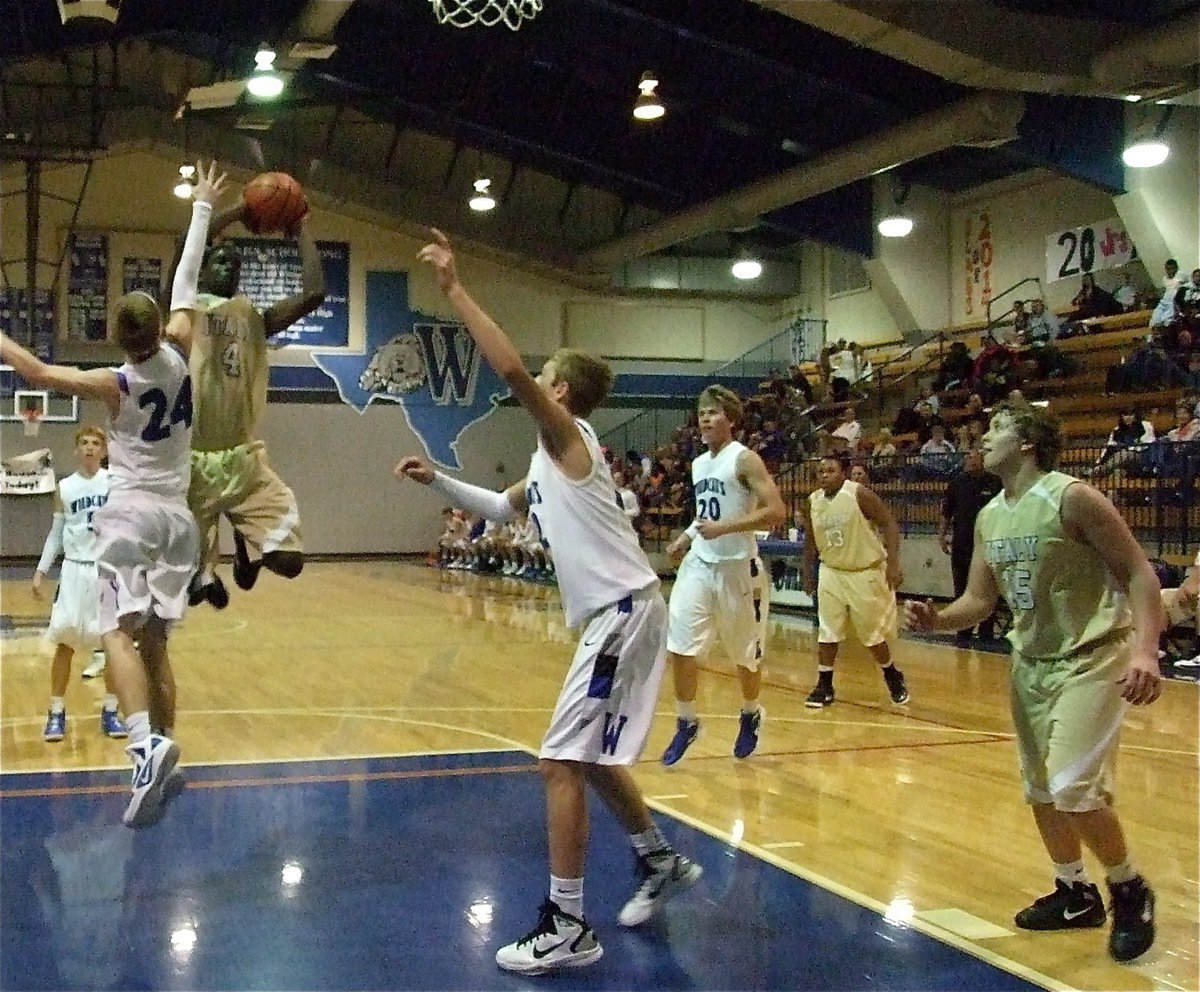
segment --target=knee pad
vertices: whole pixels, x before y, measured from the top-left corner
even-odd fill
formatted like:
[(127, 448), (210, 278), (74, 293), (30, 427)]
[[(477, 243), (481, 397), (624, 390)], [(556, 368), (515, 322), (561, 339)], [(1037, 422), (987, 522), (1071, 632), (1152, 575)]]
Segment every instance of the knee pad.
[(263, 555), (262, 564), (270, 571), (286, 578), (296, 578), (301, 572), (304, 565), (304, 557), (301, 552), (291, 551), (272, 551)]

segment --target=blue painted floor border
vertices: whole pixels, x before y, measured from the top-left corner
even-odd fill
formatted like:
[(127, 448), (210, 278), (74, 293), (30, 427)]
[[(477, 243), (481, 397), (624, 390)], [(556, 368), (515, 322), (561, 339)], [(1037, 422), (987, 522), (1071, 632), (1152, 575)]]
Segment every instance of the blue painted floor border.
[(644, 930), (624, 931), (614, 918), (634, 886), (630, 849), (616, 822), (593, 800), (586, 911), (606, 950), (602, 961), (587, 969), (530, 980), (497, 970), (494, 950), (530, 929), (547, 884), (543, 789), (532, 758), (519, 751), (187, 768), (188, 786), (156, 827), (134, 832), (120, 826), (128, 773), (104, 772), (0, 775), (3, 912), (0, 982), (4, 989), (467, 989), (570, 988), (593, 989), (1028, 989), (1036, 986), (678, 822), (658, 817), (677, 847), (705, 865), (705, 878)]

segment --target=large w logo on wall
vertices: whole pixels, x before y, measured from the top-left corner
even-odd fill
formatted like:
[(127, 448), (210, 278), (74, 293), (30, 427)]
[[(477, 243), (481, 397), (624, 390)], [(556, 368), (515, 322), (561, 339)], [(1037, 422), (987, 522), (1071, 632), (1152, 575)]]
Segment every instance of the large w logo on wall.
[(442, 467), (462, 468), (457, 452), (458, 442), (466, 428), (489, 415), (509, 389), (482, 358), (473, 339), (463, 325), (411, 310), (408, 300), (407, 274), (400, 272), (368, 272), (366, 280), (366, 349), (359, 355), (315, 350), (311, 353), (318, 367), (335, 381), (341, 399), (362, 414), (374, 399), (397, 402), (430, 458)]

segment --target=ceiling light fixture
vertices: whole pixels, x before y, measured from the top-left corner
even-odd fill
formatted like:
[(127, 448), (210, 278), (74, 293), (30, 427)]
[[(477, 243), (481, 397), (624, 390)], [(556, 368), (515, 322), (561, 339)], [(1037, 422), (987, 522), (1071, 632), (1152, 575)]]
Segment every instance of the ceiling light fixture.
[[(1131, 140), (1122, 153), (1122, 159), (1125, 165), (1132, 168), (1151, 168), (1159, 166), (1169, 157), (1170, 149), (1168, 145), (1163, 139), (1163, 134), (1174, 108), (1169, 104), (1157, 124), (1152, 124), (1146, 120), (1131, 131)], [(1144, 113), (1140, 109), (1134, 113)]]
[(253, 96), (266, 99), (278, 97), (282, 93), (284, 86), (283, 78), (273, 69), (276, 53), (267, 44), (263, 42), (255, 56), (255, 69), (253, 74), (246, 84), (247, 89)]
[(913, 220), (906, 215), (897, 213), (882, 218), (878, 225), (878, 231), (883, 237), (898, 238), (906, 237), (913, 229)]
[(1139, 94), (1128, 94), (1124, 96), (1124, 101), (1131, 103), (1137, 103), (1142, 100), (1142, 96)]
[(762, 274), (763, 266), (759, 260), (749, 257), (742, 257), (735, 261), (731, 267), (731, 273), (736, 279), (746, 281), (756, 279)]
[(496, 205), (496, 201), (490, 192), (491, 179), (480, 177), (473, 181), (474, 192), (468, 204), (471, 209), (478, 212), (484, 212), (492, 210)]
[(177, 183), (173, 188), (174, 195), (182, 199), (189, 199), (193, 194), (193, 187), (192, 180), (195, 174), (195, 165), (184, 164), (179, 167), (179, 179)]
[(639, 92), (633, 111), (633, 116), (639, 120), (652, 120), (660, 118), (665, 114), (665, 108), (655, 91), (659, 83), (656, 74), (651, 71), (645, 71), (637, 85)]

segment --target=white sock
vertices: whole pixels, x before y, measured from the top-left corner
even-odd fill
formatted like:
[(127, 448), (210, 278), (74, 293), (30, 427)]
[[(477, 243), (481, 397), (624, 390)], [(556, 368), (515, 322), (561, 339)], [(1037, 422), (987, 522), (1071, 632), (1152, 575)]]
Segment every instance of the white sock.
[(1068, 863), (1054, 864), (1056, 878), (1071, 886), (1089, 883), (1086, 868), (1082, 860), (1078, 860)]
[(126, 716), (125, 722), (129, 733), (129, 740), (131, 744), (137, 744), (148, 739), (151, 733), (150, 720), (148, 711), (144, 710)]
[(679, 718), (691, 723), (697, 722), (695, 701), (688, 701), (676, 700), (677, 714)]
[(637, 854), (644, 855), (671, 849), (669, 842), (661, 831), (656, 825), (652, 825), (649, 829), (643, 832), (630, 835), (630, 841)]
[(1137, 876), (1137, 872), (1132, 866), (1129, 860), (1127, 859), (1118, 865), (1105, 867), (1107, 881), (1112, 885), (1118, 884), (1129, 881)]
[(110, 693), (105, 696), (102, 707), (105, 711), (116, 712), (119, 704), (117, 697), (113, 694)]
[(760, 706), (757, 699), (752, 701), (743, 701), (741, 712), (748, 714), (756, 714), (760, 712)]
[(584, 878), (565, 879), (550, 875), (550, 899), (564, 912), (578, 919), (583, 920), (583, 896)]
[(50, 703), (50, 711), (53, 713), (61, 713), (65, 712), (65, 708), (64, 697), (58, 696), (52, 696)]

